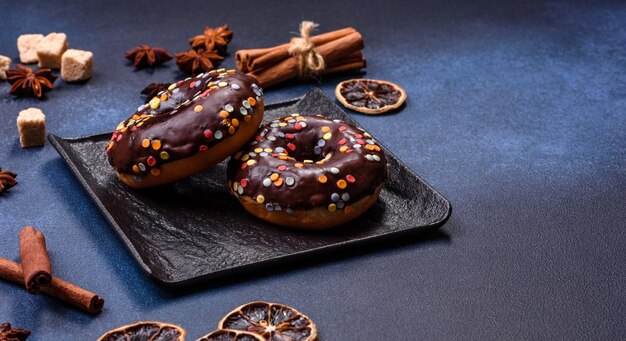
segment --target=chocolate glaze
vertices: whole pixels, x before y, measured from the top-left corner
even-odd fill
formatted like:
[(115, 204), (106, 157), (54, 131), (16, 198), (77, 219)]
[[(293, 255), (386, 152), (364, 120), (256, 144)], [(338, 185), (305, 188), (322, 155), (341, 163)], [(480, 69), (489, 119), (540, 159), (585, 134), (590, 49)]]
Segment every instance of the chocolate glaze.
[[(302, 116), (295, 114), (286, 118), (276, 119), (263, 126), (258, 130), (256, 138), (246, 147), (231, 158), (228, 165), (228, 176), (230, 192), (235, 196), (246, 195), (265, 205), (267, 210), (286, 210), (290, 213), (297, 209), (327, 208), (329, 211), (340, 210), (368, 195), (374, 194), (375, 190), (387, 178), (388, 162), (382, 150), (371, 136), (362, 129), (337, 120), (330, 120), (320, 116)], [(337, 185), (340, 180), (345, 181), (346, 187), (342, 189)], [(302, 163), (301, 169), (295, 166)], [(258, 200), (260, 194), (262, 199)]]
[[(256, 107), (263, 105), (263, 93), (254, 78), (232, 70), (226, 71), (222, 69), (190, 78), (171, 85), (169, 90), (162, 92), (145, 105), (140, 107), (130, 118), (120, 123), (114, 132), (106, 151), (109, 162), (117, 172), (135, 175), (135, 180), (140, 182), (142, 177), (166, 163), (186, 158), (201, 152), (211, 153), (207, 149), (219, 143), (226, 141), (237, 132), (240, 126), (245, 124), (260, 111)], [(150, 144), (148, 147), (142, 146), (146, 138)], [(223, 111), (228, 113), (226, 118), (222, 117)]]

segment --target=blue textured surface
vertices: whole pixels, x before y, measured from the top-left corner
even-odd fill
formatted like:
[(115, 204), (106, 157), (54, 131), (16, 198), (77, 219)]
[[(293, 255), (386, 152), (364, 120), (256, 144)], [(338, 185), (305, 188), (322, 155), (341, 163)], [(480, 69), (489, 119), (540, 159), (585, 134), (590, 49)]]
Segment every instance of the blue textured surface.
[[(237, 305), (256, 299), (282, 302), (296, 307), (316, 320), (322, 340), (465, 339), (626, 339), (626, 18), (626, 4), (606, 2), (598, 4), (522, 1), (426, 1), (336, 2), (289, 2), (274, 8), (264, 1), (197, 2), (186, 5), (152, 1), (104, 1), (96, 3), (2, 1), (0, 5), (0, 54), (16, 57), (15, 39), (22, 33), (66, 31), (71, 47), (94, 51), (94, 77), (84, 85), (69, 85), (59, 79), (46, 101), (12, 98), (5, 83), (0, 83), (0, 165), (18, 173), (19, 185), (0, 197), (0, 256), (17, 259), (17, 234), (23, 225), (32, 224), (45, 232), (56, 274), (106, 297), (105, 312), (94, 318), (47, 297), (33, 297), (16, 285), (0, 282), (0, 319), (33, 330), (33, 340), (89, 340), (120, 324), (152, 319), (180, 324), (187, 329), (191, 340), (213, 329), (221, 316)], [(367, 77), (386, 79), (405, 86), (410, 99), (402, 112), (384, 117), (354, 116), (421, 176), (451, 201), (456, 210), (439, 235), (331, 259), (312, 260), (306, 264), (183, 291), (167, 290), (148, 280), (51, 146), (23, 151), (19, 146), (14, 120), (20, 109), (38, 106), (47, 114), (48, 131), (61, 136), (80, 136), (110, 130), (143, 102), (138, 93), (149, 82), (174, 80), (180, 76), (172, 62), (153, 71), (134, 71), (123, 58), (124, 51), (142, 42), (178, 51), (186, 49), (186, 38), (201, 31), (203, 26), (229, 23), (236, 35), (229, 49), (269, 46), (283, 42), (303, 18), (318, 21), (323, 31), (354, 25), (366, 37)], [(316, 83), (288, 84), (265, 92), (269, 103), (303, 94)], [(327, 78), (320, 86), (330, 96), (337, 82), (352, 75)], [(232, 58), (223, 65), (234, 66)]]

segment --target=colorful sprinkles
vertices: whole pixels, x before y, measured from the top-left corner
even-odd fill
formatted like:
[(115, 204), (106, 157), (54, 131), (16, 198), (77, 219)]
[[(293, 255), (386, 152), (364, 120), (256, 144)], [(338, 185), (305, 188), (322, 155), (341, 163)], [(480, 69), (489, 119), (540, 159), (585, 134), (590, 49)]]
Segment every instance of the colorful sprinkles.
[[(132, 172), (134, 181), (140, 182), (145, 175), (159, 176), (161, 164), (190, 156), (197, 152), (205, 152), (213, 145), (229, 136), (235, 135), (244, 122), (248, 122), (258, 103), (262, 101), (263, 93), (261, 89), (252, 78), (232, 70), (219, 69), (171, 84), (166, 91), (160, 92), (145, 105), (140, 106), (135, 114), (118, 125), (106, 148), (110, 163), (121, 173)], [(188, 153), (181, 151), (179, 146), (171, 144), (176, 142), (166, 136), (166, 129), (143, 130), (138, 128), (152, 127), (165, 124), (163, 119), (155, 119), (165, 114), (174, 115), (187, 112), (196, 115), (194, 119), (205, 123), (196, 124), (201, 127), (195, 134), (190, 134), (188, 140), (192, 141), (196, 147)], [(132, 151), (135, 159), (132, 164), (116, 165), (117, 155), (128, 151), (124, 148), (115, 145), (131, 146), (134, 139), (141, 147), (141, 152)], [(240, 92), (231, 96), (230, 103), (217, 104), (211, 98), (214, 91)], [(152, 119), (155, 124), (146, 125)], [(212, 109), (218, 105), (217, 110)]]
[[(229, 186), (232, 194), (236, 196), (247, 195), (255, 200), (269, 211), (277, 211), (282, 210), (288, 214), (293, 214), (299, 209), (323, 207), (329, 212), (351, 212), (352, 204), (372, 192), (386, 177), (387, 162), (382, 150), (371, 136), (361, 128), (351, 126), (338, 120), (329, 120), (321, 116), (305, 116), (296, 113), (286, 117), (274, 119), (258, 130), (257, 135), (248, 146), (233, 156), (229, 168)], [(240, 186), (245, 179), (246, 184), (257, 182), (260, 186)], [(246, 108), (245, 101), (241, 107)], [(249, 104), (255, 104), (248, 99)]]

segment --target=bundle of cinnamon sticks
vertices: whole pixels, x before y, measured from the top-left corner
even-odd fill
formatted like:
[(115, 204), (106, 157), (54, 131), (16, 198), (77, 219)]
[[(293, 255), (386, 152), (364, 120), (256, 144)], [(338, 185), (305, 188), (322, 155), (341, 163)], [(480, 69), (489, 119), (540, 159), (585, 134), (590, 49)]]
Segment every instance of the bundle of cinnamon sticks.
[(97, 314), (102, 311), (104, 300), (97, 295), (52, 275), (51, 270), (51, 263), (47, 251), (44, 235), (33, 227), (27, 226), (19, 233), (19, 242), (21, 263), (17, 263), (7, 259), (0, 257), (0, 278), (15, 282), (24, 284), (26, 288), (30, 293), (35, 294), (42, 292), (67, 302), (92, 314)]
[[(303, 76), (299, 58), (289, 51), (293, 43), (293, 42), (269, 48), (241, 50), (236, 52), (236, 61), (238, 70), (256, 78), (263, 87), (269, 87), (287, 80)], [(317, 73), (321, 75), (353, 70), (358, 70), (366, 67), (366, 61), (362, 55), (363, 41), (361, 34), (352, 27), (342, 29), (310, 37), (309, 41), (313, 44), (315, 52), (323, 58), (325, 68)]]

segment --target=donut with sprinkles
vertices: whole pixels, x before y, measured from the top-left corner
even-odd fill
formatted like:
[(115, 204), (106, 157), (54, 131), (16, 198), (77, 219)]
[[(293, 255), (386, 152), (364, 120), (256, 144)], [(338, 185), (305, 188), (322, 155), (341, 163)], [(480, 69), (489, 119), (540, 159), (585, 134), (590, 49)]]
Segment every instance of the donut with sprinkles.
[(355, 219), (375, 203), (389, 173), (389, 164), (383, 151), (374, 138), (362, 129), (338, 120), (331, 120), (319, 115), (293, 115), (276, 119), (259, 128), (255, 137), (245, 148), (234, 155), (228, 163), (228, 185), (231, 194), (238, 198), (245, 209), (258, 218), (282, 226), (310, 229), (321, 229), (333, 227)]
[(146, 104), (139, 107), (135, 113), (116, 127), (106, 148), (108, 159), (121, 181), (134, 188), (142, 188), (170, 183), (187, 177), (220, 162), (237, 151), (253, 138), (261, 122), (264, 112), (263, 92), (254, 78), (233, 70), (220, 69), (205, 73), (171, 84), (168, 89), (159, 93)]

